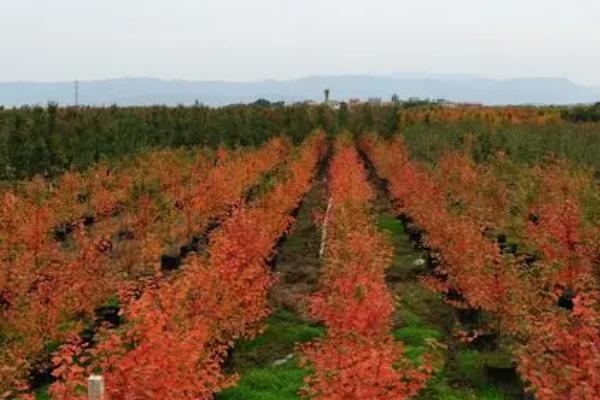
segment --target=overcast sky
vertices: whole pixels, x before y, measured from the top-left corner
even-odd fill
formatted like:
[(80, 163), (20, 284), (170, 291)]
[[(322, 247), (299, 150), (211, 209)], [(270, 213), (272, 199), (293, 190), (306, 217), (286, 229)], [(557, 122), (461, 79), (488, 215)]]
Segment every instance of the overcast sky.
[(441, 74), (476, 74), (500, 78), (528, 76), (554, 76), (567, 77), (578, 83), (600, 86), (600, 0), (244, 0), (0, 0), (0, 81), (32, 80), (41, 81), (108, 78), (125, 76), (196, 80), (233, 80), (284, 79), (317, 74), (418, 72)]

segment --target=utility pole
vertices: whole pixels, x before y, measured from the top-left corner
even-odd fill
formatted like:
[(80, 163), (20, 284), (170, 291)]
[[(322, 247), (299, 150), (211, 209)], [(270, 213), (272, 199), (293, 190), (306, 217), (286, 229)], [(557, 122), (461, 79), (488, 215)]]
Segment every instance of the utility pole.
[(79, 105), (79, 81), (77, 80), (75, 80), (74, 85), (74, 103), (77, 108)]

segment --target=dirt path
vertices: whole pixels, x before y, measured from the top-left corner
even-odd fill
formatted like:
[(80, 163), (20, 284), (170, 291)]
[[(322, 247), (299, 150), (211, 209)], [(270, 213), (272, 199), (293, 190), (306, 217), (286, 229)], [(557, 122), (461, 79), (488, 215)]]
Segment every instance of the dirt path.
[(314, 291), (319, 278), (320, 268), (319, 252), (321, 237), (321, 227), (315, 223), (315, 213), (324, 213), (326, 205), (326, 183), (321, 176), (315, 183), (312, 189), (307, 195), (299, 210), (293, 232), (287, 238), (278, 253), (274, 272), (278, 278), (278, 282), (270, 292), (270, 302), (273, 308), (283, 308), (291, 311), (307, 319), (305, 305), (303, 299)]
[(299, 399), (298, 392), (303, 384), (303, 379), (307, 371), (300, 368), (294, 355), (297, 344), (305, 343), (323, 334), (324, 330), (321, 326), (307, 317), (304, 299), (314, 291), (319, 277), (320, 266), (319, 253), (321, 229), (314, 221), (314, 212), (323, 212), (326, 206), (326, 185), (323, 167), (311, 190), (306, 196), (297, 213), (293, 231), (280, 244), (277, 255), (272, 264), (278, 281), (271, 290), (269, 300), (273, 313), (266, 323), (266, 331), (254, 340), (237, 343), (228, 366), (229, 372), (240, 374), (240, 380), (238, 385), (217, 395), (220, 400), (278, 400)]

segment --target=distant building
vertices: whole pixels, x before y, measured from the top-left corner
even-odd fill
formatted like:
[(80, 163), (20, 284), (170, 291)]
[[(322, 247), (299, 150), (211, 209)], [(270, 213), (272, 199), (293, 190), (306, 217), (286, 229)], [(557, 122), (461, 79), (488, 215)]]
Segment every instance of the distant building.
[(358, 105), (361, 103), (361, 100), (357, 98), (351, 98), (348, 100), (348, 104), (350, 107)]
[(329, 100), (327, 104), (328, 105), (332, 108), (337, 110), (338, 109), (341, 107), (341, 102), (336, 100)]
[(456, 102), (445, 100), (440, 100), (436, 101), (436, 103), (444, 107), (449, 108), (478, 108), (483, 107), (483, 104), (479, 103), (461, 102)]
[(302, 101), (298, 101), (293, 104), (297, 105), (314, 106), (320, 104), (313, 100), (304, 100)]
[(450, 101), (446, 100), (442, 100), (437, 103), (443, 107), (451, 108), (455, 108), (458, 106), (457, 103)]
[(379, 97), (371, 97), (368, 99), (368, 103), (371, 105), (378, 106), (382, 104), (382, 99)]
[(483, 107), (483, 104), (479, 103), (475, 103), (465, 102), (463, 103), (458, 103), (458, 106), (464, 108), (478, 108)]

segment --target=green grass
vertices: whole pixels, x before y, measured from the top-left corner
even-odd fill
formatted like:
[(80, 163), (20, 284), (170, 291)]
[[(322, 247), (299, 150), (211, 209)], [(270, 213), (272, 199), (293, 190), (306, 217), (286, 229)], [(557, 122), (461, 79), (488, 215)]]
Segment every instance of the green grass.
[(236, 387), (225, 390), (218, 395), (218, 399), (225, 400), (275, 400), (298, 399), (298, 391), (303, 384), (303, 379), (307, 371), (299, 367), (295, 359), (292, 359), (285, 364), (280, 366), (268, 366), (256, 368), (249, 368), (243, 372), (239, 383)]
[(423, 326), (418, 326), (411, 325), (398, 329), (394, 331), (394, 336), (396, 340), (402, 340), (405, 344), (413, 346), (425, 346), (428, 340), (436, 340), (438, 341), (442, 339), (442, 334), (437, 330), (429, 327)]
[(379, 229), (386, 233), (394, 245), (395, 253), (391, 265), (386, 272), (390, 288), (399, 296), (394, 320), (395, 326), (393, 333), (395, 339), (403, 342), (405, 346), (405, 355), (417, 365), (426, 351), (433, 355), (435, 374), (416, 399), (423, 400), (502, 400), (518, 398), (507, 393), (507, 389), (499, 387), (489, 382), (485, 372), (485, 364), (506, 365), (506, 358), (492, 353), (484, 353), (467, 349), (460, 349), (456, 354), (456, 362), (447, 364), (447, 348), (443, 343), (447, 341), (454, 325), (454, 317), (450, 308), (442, 302), (440, 296), (426, 289), (418, 280), (418, 275), (426, 273), (425, 266), (416, 266), (414, 261), (424, 255), (413, 249), (400, 221), (392, 215), (384, 212), (379, 215), (377, 222)]
[(452, 385), (446, 375), (442, 373), (435, 376), (428, 382), (427, 386), (416, 399), (421, 400), (507, 400), (506, 395), (499, 389), (494, 387), (476, 388), (472, 388), (465, 385)]
[(279, 309), (266, 321), (267, 327), (264, 333), (253, 340), (249, 341), (243, 341), (236, 343), (233, 352), (233, 366), (236, 371), (243, 372), (259, 366), (268, 366), (277, 360), (285, 357), (293, 352), (296, 344), (309, 341), (316, 337), (320, 336), (324, 331), (321, 326), (308, 324), (292, 313), (285, 310)]
[(395, 250), (391, 266), (387, 270), (387, 276), (396, 280), (408, 280), (413, 278), (420, 273), (424, 272), (424, 266), (417, 266), (413, 263), (423, 255), (419, 252), (414, 250), (406, 233), (402, 224), (394, 215), (386, 213), (381, 213), (377, 220), (377, 227), (386, 234), (393, 245)]
[(225, 390), (218, 394), (217, 399), (236, 399), (245, 400), (298, 399), (298, 392), (303, 384), (303, 378), (307, 375), (308, 371), (297, 366), (297, 356), (279, 366), (273, 366), (274, 361), (283, 359), (294, 352), (295, 346), (299, 343), (304, 343), (319, 337), (324, 333), (324, 329), (317, 325), (307, 323), (291, 312), (279, 309), (267, 320), (267, 328), (263, 334), (251, 341), (245, 341), (237, 343), (234, 349), (231, 369), (240, 375), (240, 380), (237, 386)]
[[(442, 336), (441, 332), (433, 328), (427, 326), (409, 325), (393, 331), (394, 340), (401, 341), (405, 346), (405, 355), (416, 364), (421, 363), (421, 358), (425, 353), (434, 351), (437, 353), (435, 359), (443, 359), (444, 355), (441, 347), (432, 345), (442, 340)], [(441, 369), (443, 364), (443, 360), (441, 363), (437, 363)]]
[[(433, 378), (428, 383), (427, 387), (420, 395), (417, 399), (424, 400), (449, 400), (470, 399), (493, 400), (503, 400), (519, 398), (518, 394), (518, 388), (511, 387), (505, 388), (492, 383), (488, 379), (485, 373), (484, 366), (495, 360), (498, 356), (494, 354), (485, 353), (467, 349), (461, 349), (456, 354), (456, 366), (451, 370), (446, 369), (441, 371)], [(501, 355), (501, 360), (506, 360)]]
[(35, 399), (38, 400), (50, 400), (51, 398), (48, 392), (48, 388), (49, 389), (47, 386), (37, 390), (35, 393)]
[(378, 223), (378, 227), (382, 230), (388, 231), (394, 235), (399, 235), (405, 233), (401, 222), (394, 216), (390, 214), (384, 214), (379, 216)]
[(487, 380), (483, 369), (484, 363), (483, 353), (473, 350), (463, 349), (458, 351), (456, 355), (458, 368), (455, 374), (455, 379), (462, 381), (469, 382), (474, 387), (483, 388), (487, 385)]

